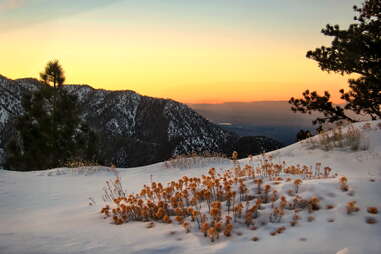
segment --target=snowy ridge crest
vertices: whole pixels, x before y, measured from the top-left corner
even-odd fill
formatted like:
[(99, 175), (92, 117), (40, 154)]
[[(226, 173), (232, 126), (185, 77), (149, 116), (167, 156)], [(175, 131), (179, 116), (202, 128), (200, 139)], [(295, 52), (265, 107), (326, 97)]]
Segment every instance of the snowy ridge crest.
[[(100, 89), (95, 89), (87, 85), (67, 85), (63, 87), (70, 93), (74, 94), (78, 97), (82, 111), (82, 116), (92, 128), (102, 134), (102, 149), (105, 157), (109, 157), (110, 162), (116, 163), (121, 167), (142, 165), (162, 161), (176, 155), (194, 152), (200, 152), (204, 151), (221, 153), (225, 151), (230, 141), (238, 138), (234, 135), (213, 124), (185, 105), (175, 101), (167, 99), (154, 98), (140, 95), (133, 91), (128, 90), (120, 91), (111, 91)], [(37, 88), (41, 84), (38, 80), (30, 78), (11, 80), (0, 75), (0, 149), (4, 149), (6, 143), (12, 132), (11, 119), (23, 113), (21, 99), (24, 93)]]

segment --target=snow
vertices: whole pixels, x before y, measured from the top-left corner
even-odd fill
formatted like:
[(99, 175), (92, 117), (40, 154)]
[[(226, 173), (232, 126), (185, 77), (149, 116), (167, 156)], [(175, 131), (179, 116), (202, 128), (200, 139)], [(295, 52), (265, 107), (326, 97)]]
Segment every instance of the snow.
[[(111, 224), (110, 219), (104, 219), (99, 212), (104, 203), (102, 199), (104, 182), (115, 177), (114, 171), (104, 167), (73, 169), (62, 168), (36, 172), (15, 172), (0, 170), (0, 254), (34, 254), (89, 253), (93, 254), (114, 253), (133, 253), (137, 254), (162, 253), (279, 253), (287, 254), (316, 253), (378, 254), (381, 250), (381, 214), (371, 215), (365, 210), (369, 206), (375, 206), (381, 211), (381, 121), (372, 121), (370, 129), (362, 129), (363, 122), (355, 125), (361, 129), (362, 138), (368, 141), (368, 150), (353, 151), (343, 148), (326, 151), (319, 149), (309, 149), (306, 142), (297, 143), (270, 153), (277, 164), (284, 161), (289, 165), (313, 165), (321, 161), (322, 167), (329, 166), (340, 176), (346, 176), (350, 188), (348, 192), (339, 191), (338, 178), (320, 179), (303, 181), (299, 192), (302, 197), (319, 196), (323, 207), (329, 204), (335, 204), (334, 209), (322, 209), (313, 213), (315, 220), (311, 222), (306, 222), (307, 213), (301, 213), (301, 224), (291, 228), (287, 223), (269, 224), (254, 231), (245, 227), (234, 229), (241, 234), (233, 233), (231, 238), (222, 237), (212, 244), (198, 232), (186, 234), (180, 225), (156, 223), (152, 229), (146, 229), (146, 223), (132, 222), (118, 226)], [(151, 180), (165, 183), (183, 176), (200, 176), (207, 173), (209, 166), (183, 169), (168, 167), (163, 163), (157, 163), (149, 166), (116, 170), (129, 194), (139, 191), (144, 184), (149, 184)], [(361, 211), (350, 215), (346, 214), (346, 203), (355, 199)], [(288, 227), (284, 233), (274, 236), (269, 236), (272, 229), (284, 225)], [(251, 164), (256, 165), (261, 157), (239, 160), (240, 165)], [(291, 189), (290, 183), (283, 182), (276, 187), (279, 191)], [(373, 217), (379, 220), (377, 224), (365, 224), (366, 217)], [(223, 162), (219, 167), (227, 169), (233, 166)], [(96, 205), (89, 205), (90, 197), (95, 200)], [(260, 240), (255, 242), (250, 239), (255, 235)], [(287, 215), (283, 220), (288, 221)], [(328, 222), (329, 218), (335, 221)]]
[[(163, 120), (163, 123), (169, 121), (169, 126), (167, 130), (168, 141), (176, 145), (172, 156), (204, 151), (222, 152), (223, 147), (230, 137), (235, 138), (229, 133), (217, 127), (209, 122), (187, 106), (178, 102), (168, 99), (161, 99), (141, 95), (129, 90), (115, 91), (111, 91), (100, 89), (95, 89), (87, 85), (65, 85), (64, 87), (68, 92), (78, 96), (79, 102), (83, 113), (81, 118), (89, 123), (90, 127), (105, 132), (110, 136), (120, 135), (137, 138), (150, 146), (155, 146), (155, 144), (147, 144), (153, 141), (145, 135), (140, 129), (149, 123), (145, 116), (151, 112), (153, 105), (161, 105), (165, 104), (164, 109), (158, 108), (158, 118)], [(13, 80), (8, 79), (0, 75), (0, 134), (0, 148), (4, 148), (6, 142), (9, 138), (11, 126), (10, 118), (13, 116), (20, 116), (24, 111), (21, 101), (22, 95), (29, 90), (37, 90), (40, 84), (38, 80), (29, 78), (25, 79)], [(120, 156), (122, 165), (127, 165), (126, 156)], [(115, 148), (115, 153), (123, 153), (123, 149), (119, 149)], [(160, 124), (159, 128), (166, 128), (165, 124)], [(0, 157), (0, 161), (4, 160), (4, 157)]]
[(349, 254), (348, 251), (348, 250), (349, 249), (345, 248), (341, 250), (336, 253), (337, 254)]

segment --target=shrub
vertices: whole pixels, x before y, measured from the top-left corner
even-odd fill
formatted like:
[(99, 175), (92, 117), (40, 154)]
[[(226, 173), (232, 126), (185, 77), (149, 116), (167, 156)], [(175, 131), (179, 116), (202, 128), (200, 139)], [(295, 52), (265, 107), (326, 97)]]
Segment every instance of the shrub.
[(368, 150), (368, 145), (365, 141), (365, 137), (362, 135), (360, 130), (352, 125), (350, 125), (344, 128), (340, 126), (330, 130), (320, 133), (320, 135), (313, 137), (307, 140), (306, 143), (310, 149), (314, 149), (319, 148), (323, 150), (327, 151), (331, 150), (335, 148), (344, 148), (342, 149), (348, 148), (354, 151), (361, 150)]
[(259, 238), (258, 237), (254, 237), (250, 240), (255, 241), (259, 241)]
[(224, 154), (216, 153), (208, 153), (204, 152), (199, 154), (195, 153), (180, 155), (178, 155), (164, 162), (166, 168), (178, 168), (185, 169), (197, 167), (206, 167), (212, 164), (231, 164), (231, 160), (227, 158)]
[(344, 176), (343, 176), (339, 178), (340, 188), (341, 190), (345, 192), (346, 191), (348, 191), (348, 187), (349, 188), (347, 183), (348, 181), (346, 177)]
[(366, 217), (365, 221), (366, 219), (366, 223), (371, 224), (376, 224), (378, 222), (376, 218), (372, 217)]
[[(241, 167), (239, 166), (226, 170), (209, 169), (208, 174), (200, 177), (191, 177), (185, 176), (165, 184), (153, 181), (134, 194), (128, 194), (123, 187), (119, 177), (112, 181), (107, 181), (104, 190), (104, 200), (107, 204), (100, 210), (105, 218), (110, 218), (115, 225), (119, 225), (133, 221), (149, 222), (148, 227), (154, 227), (154, 222), (163, 223), (172, 223), (173, 221), (182, 226), (187, 233), (200, 231), (213, 242), (217, 240), (222, 233), (226, 238), (231, 236), (234, 228), (244, 226), (255, 230), (260, 227), (264, 227), (268, 223), (280, 223), (283, 216), (292, 214), (291, 226), (295, 226), (299, 223), (300, 217), (298, 213), (303, 210), (314, 211), (320, 209), (319, 200), (316, 196), (306, 200), (296, 194), (289, 202), (284, 194), (274, 189), (268, 184), (275, 180), (280, 181), (293, 181), (296, 187), (302, 183), (301, 177), (305, 181), (320, 178), (320, 163), (316, 165), (315, 172), (310, 167), (303, 165), (293, 165), (289, 166), (284, 163), (273, 163), (271, 157), (264, 156), (258, 167), (254, 168), (250, 166)], [(283, 233), (286, 227), (278, 227), (271, 235)], [(263, 206), (263, 204), (271, 200), (271, 204)], [(270, 214), (262, 211), (271, 209)], [(311, 215), (307, 220), (312, 221)]]
[(354, 201), (350, 201), (352, 202), (348, 202), (346, 206), (347, 212), (347, 214), (352, 214), (353, 212), (357, 212), (361, 209), (358, 208), (356, 203), (358, 202)]
[(377, 214), (378, 212), (378, 208), (376, 207), (368, 207), (367, 210), (367, 212), (373, 214)]
[(80, 160), (72, 160), (67, 162), (66, 162), (64, 166), (70, 168), (89, 167), (94, 166), (98, 166), (100, 165), (96, 162)]

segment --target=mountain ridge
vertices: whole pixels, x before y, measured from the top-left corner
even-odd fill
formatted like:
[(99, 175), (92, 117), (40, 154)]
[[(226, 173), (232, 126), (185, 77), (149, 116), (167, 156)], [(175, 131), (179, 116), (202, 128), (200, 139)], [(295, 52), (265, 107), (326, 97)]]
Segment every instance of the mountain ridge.
[[(223, 129), (206, 119), (188, 106), (170, 99), (158, 98), (141, 95), (131, 90), (122, 90), (112, 91), (104, 89), (96, 89), (86, 84), (76, 84), (72, 85), (65, 85), (64, 89), (77, 96), (83, 117), (92, 129), (101, 134), (100, 141), (100, 151), (103, 164), (113, 163), (121, 167), (128, 167), (145, 165), (165, 160), (173, 156), (195, 152), (200, 153), (205, 151), (217, 153), (231, 153), (239, 138), (236, 134)], [(0, 150), (0, 157), (4, 157), (4, 149), (8, 139), (12, 134), (12, 126), (11, 119), (23, 113), (21, 99), (24, 94), (44, 84), (34, 78), (27, 78), (12, 80), (0, 75)]]

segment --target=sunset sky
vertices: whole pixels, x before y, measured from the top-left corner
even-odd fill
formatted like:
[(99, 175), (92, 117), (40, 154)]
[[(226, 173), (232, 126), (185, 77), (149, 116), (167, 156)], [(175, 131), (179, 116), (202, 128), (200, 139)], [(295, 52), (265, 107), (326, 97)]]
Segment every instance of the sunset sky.
[(287, 100), (292, 96), (297, 96), (307, 88), (320, 91), (328, 90), (337, 95), (336, 91), (347, 86), (346, 79), (338, 74), (327, 74), (319, 69), (316, 62), (305, 57), (306, 51), (324, 45), (329, 45), (330, 39), (323, 36), (319, 31), (328, 23), (346, 26), (353, 21), (352, 5), (362, 3), (357, 0), (119, 0), (0, 0), (0, 74), (12, 79), (27, 77), (37, 77), (49, 60), (58, 59), (66, 72), (67, 83), (88, 84), (96, 88), (119, 90), (130, 89), (144, 95), (169, 98), (188, 103), (215, 103), (233, 101)]

